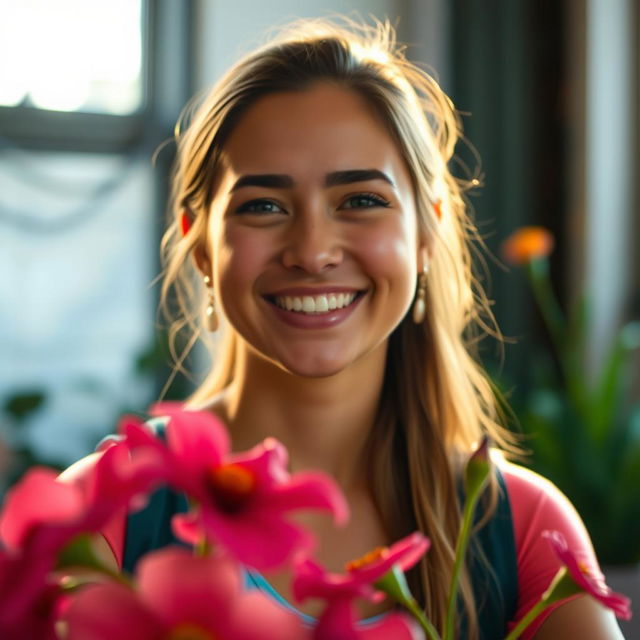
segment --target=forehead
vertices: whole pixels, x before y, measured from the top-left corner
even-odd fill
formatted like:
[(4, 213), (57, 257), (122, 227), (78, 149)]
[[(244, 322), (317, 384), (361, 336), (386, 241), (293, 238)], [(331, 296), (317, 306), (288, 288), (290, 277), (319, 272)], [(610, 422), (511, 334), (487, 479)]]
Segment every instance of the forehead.
[(408, 176), (401, 153), (378, 113), (356, 92), (328, 83), (319, 83), (306, 90), (271, 94), (261, 98), (245, 112), (225, 143), (223, 157), (227, 172), (236, 176), (245, 173), (286, 173), (303, 179), (323, 176), (330, 171), (362, 168), (374, 168), (389, 172), (400, 182), (408, 181)]

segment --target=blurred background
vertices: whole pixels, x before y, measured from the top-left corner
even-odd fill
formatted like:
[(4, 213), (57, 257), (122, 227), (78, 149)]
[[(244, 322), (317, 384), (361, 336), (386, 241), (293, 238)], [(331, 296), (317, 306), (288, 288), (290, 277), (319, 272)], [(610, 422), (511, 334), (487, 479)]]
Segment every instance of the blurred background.
[[(469, 196), (488, 249), (485, 280), (499, 325), (508, 339), (502, 354), (495, 340), (484, 340), (481, 357), (514, 409), (513, 428), (526, 434), (527, 462), (551, 477), (573, 498), (597, 536), (611, 539), (606, 558), (613, 563), (640, 563), (640, 429), (638, 356), (640, 305), (638, 185), (639, 163), (640, 11), (636, 0), (114, 0), (0, 0), (0, 473), (3, 491), (34, 462), (63, 467), (92, 450), (124, 411), (143, 411), (159, 394), (171, 372), (163, 332), (157, 321), (158, 245), (163, 226), (168, 179), (174, 148), (170, 141), (174, 123), (189, 97), (208, 88), (234, 59), (262, 41), (266, 30), (292, 18), (343, 13), (368, 20), (389, 18), (408, 47), (408, 57), (431, 68), (462, 113), (466, 135), (479, 154), (483, 186)], [(504, 263), (499, 246), (514, 230), (527, 225), (543, 225), (554, 235), (555, 247), (540, 272)], [(459, 150), (459, 175), (479, 162), (466, 145)], [(167, 397), (184, 397), (193, 381), (178, 375)], [(614, 509), (611, 495), (626, 496)], [(610, 533), (616, 517), (618, 533)]]

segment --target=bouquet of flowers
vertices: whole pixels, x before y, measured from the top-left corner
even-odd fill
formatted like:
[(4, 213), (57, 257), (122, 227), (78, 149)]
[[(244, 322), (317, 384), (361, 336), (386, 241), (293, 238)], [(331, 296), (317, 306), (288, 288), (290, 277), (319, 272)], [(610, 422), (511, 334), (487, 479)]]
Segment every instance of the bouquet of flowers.
[[(319, 472), (288, 473), (286, 449), (272, 438), (244, 453), (231, 453), (227, 429), (211, 414), (164, 406), (167, 438), (159, 438), (147, 422), (125, 417), (120, 426), (120, 437), (108, 443), (82, 483), (63, 483), (51, 469), (33, 467), (8, 494), (0, 518), (0, 636), (5, 640), (158, 640), (289, 640), (453, 639), (459, 573), (464, 559), (475, 507), (490, 474), (488, 444), (485, 440), (467, 463), (464, 480), (466, 500), (451, 584), (448, 614), (444, 629), (435, 630), (411, 594), (403, 574), (429, 550), (429, 540), (418, 531), (387, 548), (378, 549), (349, 564), (341, 575), (326, 571), (314, 558), (315, 537), (290, 516), (300, 510), (322, 510), (331, 515), (338, 526), (348, 520), (348, 504), (333, 480)], [(169, 546), (143, 556), (133, 576), (113, 569), (96, 551), (93, 540), (117, 514), (144, 506), (149, 495), (163, 484), (187, 495), (190, 511), (173, 516), (172, 527), (177, 537), (191, 547)], [(623, 617), (630, 616), (628, 599), (610, 591), (598, 577), (585, 572), (558, 532), (546, 532), (563, 565), (540, 601), (507, 637), (512, 640), (548, 605), (577, 593), (586, 592)], [(244, 579), (248, 572), (286, 567), (292, 567), (292, 593), (299, 602), (313, 597), (324, 602), (322, 614), (312, 626), (259, 591), (247, 589)], [(386, 598), (400, 606), (366, 625), (358, 625), (355, 603), (360, 598), (376, 602)]]

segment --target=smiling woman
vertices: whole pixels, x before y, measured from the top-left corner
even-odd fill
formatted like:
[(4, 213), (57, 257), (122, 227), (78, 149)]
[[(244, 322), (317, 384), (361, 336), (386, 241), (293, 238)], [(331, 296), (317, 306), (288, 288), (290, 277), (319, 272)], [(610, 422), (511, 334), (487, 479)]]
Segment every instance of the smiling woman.
[[(321, 519), (303, 520), (319, 541), (317, 557), (331, 573), (375, 547), (384, 547), (417, 529), (429, 537), (432, 549), (407, 575), (414, 595), (437, 629), (446, 627), (448, 587), (454, 570), (454, 551), (461, 524), (462, 462), (486, 434), (503, 450), (514, 450), (512, 437), (499, 424), (496, 397), (472, 350), (480, 332), (493, 325), (488, 301), (472, 271), (471, 246), (481, 241), (464, 206), (463, 192), (470, 184), (453, 176), (448, 167), (461, 131), (455, 110), (436, 82), (405, 59), (388, 24), (372, 29), (305, 20), (229, 69), (180, 133), (170, 224), (163, 245), (166, 268), (163, 295), (175, 291), (180, 313), (173, 328), (190, 330), (192, 341), (224, 320), (211, 374), (185, 403), (186, 409), (210, 412), (228, 424), (233, 452), (245, 450), (272, 436), (287, 445), (293, 471), (319, 469), (334, 476), (348, 500), (353, 518), (340, 532)], [(575, 511), (551, 484), (505, 461), (496, 453), (489, 488), (463, 573), (456, 638), (502, 638), (538, 600), (558, 569), (558, 560), (540, 535), (543, 529), (557, 529), (595, 572), (597, 567), (589, 539)], [(619, 637), (614, 619), (586, 599), (578, 605), (561, 601), (543, 614), (523, 637), (579, 637), (585, 640)], [(253, 578), (253, 583), (290, 608), (290, 574), (285, 571)], [(119, 559), (138, 534), (130, 520), (125, 536), (117, 526), (104, 533)], [(386, 606), (370, 602), (360, 610), (363, 615), (379, 614)], [(304, 603), (297, 614), (318, 615), (318, 603)], [(167, 513), (149, 514), (158, 528)]]
[(380, 118), (357, 94), (323, 80), (303, 91), (290, 91), (264, 96), (245, 111), (224, 145), (218, 186), (211, 202), (207, 233), (202, 235), (193, 253), (201, 272), (212, 277), (215, 295), (224, 314), (240, 336), (238, 359), (244, 361), (255, 351), (288, 374), (323, 378), (341, 372), (347, 389), (353, 376), (363, 382), (372, 374), (371, 386), (379, 388), (386, 355), (386, 339), (406, 314), (412, 300), (422, 252), (426, 255), (426, 239), (419, 243), (411, 181), (399, 151)]

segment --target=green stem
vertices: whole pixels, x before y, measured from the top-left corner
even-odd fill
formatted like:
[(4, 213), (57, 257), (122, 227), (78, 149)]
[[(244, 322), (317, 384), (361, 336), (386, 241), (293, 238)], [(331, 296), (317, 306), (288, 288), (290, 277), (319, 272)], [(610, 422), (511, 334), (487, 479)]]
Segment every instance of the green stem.
[(194, 546), (194, 554), (198, 557), (204, 557), (209, 556), (213, 548), (212, 544), (207, 540), (206, 536), (202, 536)]
[(520, 635), (549, 604), (549, 603), (542, 600), (539, 600), (528, 612), (508, 635), (504, 640), (516, 640)]
[(563, 352), (564, 330), (565, 323), (564, 316), (552, 289), (548, 273), (548, 262), (544, 259), (537, 259), (527, 263), (526, 270), (532, 286), (533, 292), (545, 322), (549, 330), (553, 342), (559, 354)]
[(570, 347), (566, 327), (566, 320), (551, 285), (549, 274), (549, 265), (546, 257), (530, 261), (526, 266), (526, 270), (538, 308), (539, 308), (557, 354), (562, 372), (569, 394), (573, 401), (575, 406), (579, 411), (583, 409), (582, 394), (577, 382), (572, 374), (572, 364), (571, 355), (568, 351)]
[(428, 619), (415, 600), (412, 599), (404, 604), (417, 620), (430, 640), (441, 640), (437, 631), (433, 625)]
[(449, 588), (449, 597), (443, 637), (446, 640), (453, 640), (454, 624), (454, 617), (457, 600), (457, 587), (462, 566), (465, 558), (467, 545), (469, 540), (474, 512), (476, 504), (482, 492), (477, 490), (475, 493), (467, 497), (465, 504), (463, 516), (463, 520), (456, 544), (455, 553), (455, 560)]

